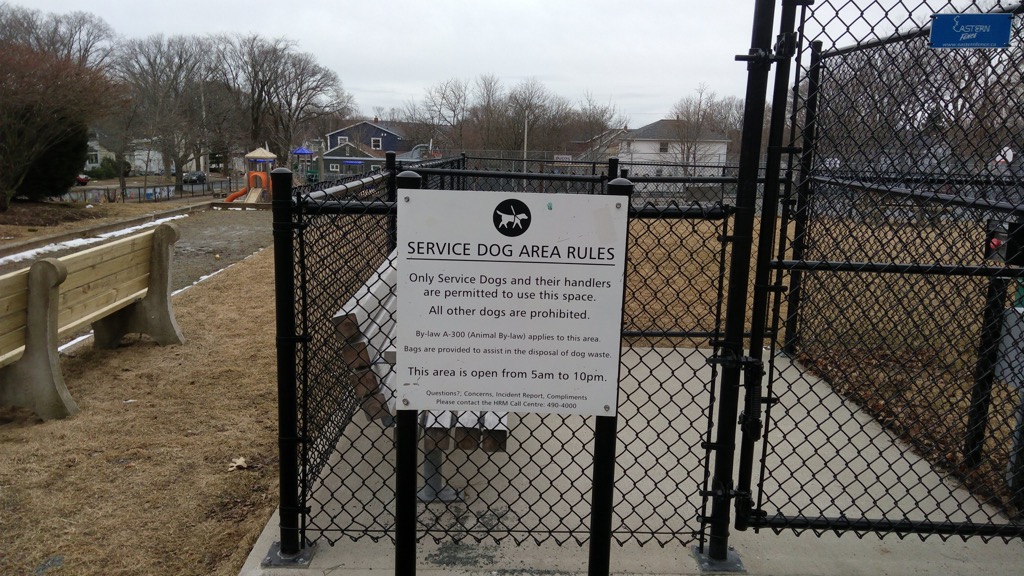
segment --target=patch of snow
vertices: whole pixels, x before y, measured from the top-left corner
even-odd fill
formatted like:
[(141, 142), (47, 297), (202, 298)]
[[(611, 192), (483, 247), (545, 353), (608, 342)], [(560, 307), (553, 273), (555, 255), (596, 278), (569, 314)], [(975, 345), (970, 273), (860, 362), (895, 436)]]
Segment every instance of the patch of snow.
[(11, 255), (0, 259), (0, 265), (15, 262), (33, 259), (44, 254), (70, 248), (75, 248), (97, 243), (114, 238), (126, 235), (170, 221), (187, 217), (187, 213), (157, 220), (140, 225), (111, 232), (88, 238), (74, 239)]

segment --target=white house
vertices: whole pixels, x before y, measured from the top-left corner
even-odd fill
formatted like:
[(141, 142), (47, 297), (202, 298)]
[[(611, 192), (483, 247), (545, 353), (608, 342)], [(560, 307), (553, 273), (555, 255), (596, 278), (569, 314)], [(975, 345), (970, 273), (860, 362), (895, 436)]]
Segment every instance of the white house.
[(114, 153), (102, 146), (97, 137), (94, 135), (88, 139), (88, 149), (86, 161), (83, 169), (87, 171), (98, 168), (103, 159), (109, 158), (113, 160), (115, 156)]
[(721, 166), (726, 163), (729, 141), (726, 137), (716, 134), (706, 134), (699, 136), (690, 136), (697, 131), (691, 129), (684, 121), (668, 119), (664, 119), (628, 132), (620, 136), (618, 156), (621, 161), (637, 163), (650, 163), (656, 165), (650, 176), (721, 176)]

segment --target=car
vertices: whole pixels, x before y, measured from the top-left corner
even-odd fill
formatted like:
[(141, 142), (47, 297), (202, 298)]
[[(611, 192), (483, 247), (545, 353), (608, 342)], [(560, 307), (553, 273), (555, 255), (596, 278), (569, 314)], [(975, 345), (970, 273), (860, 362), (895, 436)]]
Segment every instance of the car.
[(82, 174), (76, 175), (76, 185), (83, 186), (89, 183), (90, 179), (89, 175)]
[(192, 171), (184, 174), (182, 181), (189, 184), (206, 183), (206, 173), (199, 171)]

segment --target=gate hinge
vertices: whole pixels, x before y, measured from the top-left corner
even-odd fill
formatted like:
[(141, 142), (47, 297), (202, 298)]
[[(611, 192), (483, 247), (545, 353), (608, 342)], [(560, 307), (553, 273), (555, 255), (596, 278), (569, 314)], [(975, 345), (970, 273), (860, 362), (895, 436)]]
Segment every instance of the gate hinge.
[(738, 530), (746, 530), (751, 523), (760, 524), (759, 520), (767, 517), (767, 513), (761, 509), (754, 508), (752, 496), (750, 492), (737, 492), (735, 507), (736, 509), (736, 526)]
[(747, 417), (746, 412), (741, 412), (739, 416), (738, 423), (744, 436), (753, 438), (756, 441), (761, 439), (762, 420), (757, 417)]
[(783, 34), (779, 34), (774, 48), (775, 54), (771, 59), (776, 62), (789, 59), (794, 56), (796, 52), (797, 36), (795, 32), (788, 32)]
[(769, 68), (771, 63), (774, 59), (770, 50), (766, 50), (759, 48), (751, 48), (748, 54), (735, 56), (735, 61), (744, 61), (748, 63), (747, 70), (754, 70), (762, 67)]
[(757, 376), (758, 382), (764, 373), (763, 362), (760, 358), (756, 358), (748, 356), (738, 356), (727, 352), (724, 354), (712, 356), (708, 358), (707, 363), (720, 365), (726, 368), (736, 368), (737, 366), (748, 373), (748, 376)]

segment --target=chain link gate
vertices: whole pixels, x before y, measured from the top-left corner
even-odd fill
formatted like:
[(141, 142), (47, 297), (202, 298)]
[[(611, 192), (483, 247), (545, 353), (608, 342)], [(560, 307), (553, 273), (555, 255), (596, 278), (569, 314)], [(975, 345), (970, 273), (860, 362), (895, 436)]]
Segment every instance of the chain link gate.
[[(775, 100), (790, 102), (774, 109), (764, 205), (779, 195), (780, 215), (762, 218), (753, 309), (755, 330), (768, 336), (750, 341), (751, 357), (766, 346), (770, 356), (764, 390), (758, 372), (748, 372), (744, 408), (750, 427), (744, 427), (736, 522), (738, 527), (950, 537), (1017, 538), (1024, 535), (1024, 401), (1021, 316), (1024, 311), (1022, 148), (1024, 141), (1022, 10), (1020, 2), (804, 2), (784, 2), (777, 54), (795, 51), (795, 76), (787, 99), (788, 70), (777, 71)], [(1000, 50), (937, 50), (929, 47), (930, 15), (963, 12), (1012, 13), (1011, 47)], [(783, 142), (782, 116), (791, 118), (787, 142)], [(781, 184), (772, 185), (775, 170), (786, 172)]]

